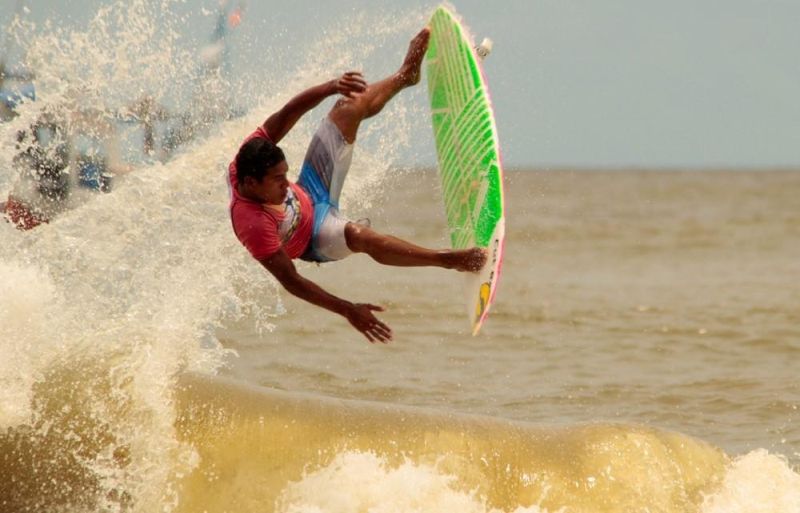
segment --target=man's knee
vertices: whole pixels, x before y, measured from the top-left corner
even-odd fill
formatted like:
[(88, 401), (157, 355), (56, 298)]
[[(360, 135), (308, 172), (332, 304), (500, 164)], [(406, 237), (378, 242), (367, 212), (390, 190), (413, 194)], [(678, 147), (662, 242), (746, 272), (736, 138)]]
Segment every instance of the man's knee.
[(331, 110), (331, 115), (336, 115), (346, 117), (358, 118), (363, 107), (357, 99), (351, 98), (343, 98), (338, 99)]
[(380, 241), (383, 236), (369, 227), (349, 221), (345, 227), (345, 240), (349, 249), (355, 253), (369, 253), (370, 249), (375, 246), (375, 243)]
[(340, 98), (334, 105), (331, 111), (331, 115), (335, 115), (345, 119), (347, 119), (357, 123), (368, 117), (369, 109), (369, 103), (366, 97), (362, 95), (351, 98)]
[(364, 231), (365, 227), (349, 221), (346, 225), (344, 230), (346, 243), (349, 249), (355, 253), (359, 253), (364, 252)]
[(360, 106), (355, 104), (349, 99), (342, 99), (333, 107), (328, 116), (331, 121), (336, 125), (344, 136), (346, 141), (351, 144), (355, 142), (357, 132), (360, 124), (364, 117), (363, 113)]

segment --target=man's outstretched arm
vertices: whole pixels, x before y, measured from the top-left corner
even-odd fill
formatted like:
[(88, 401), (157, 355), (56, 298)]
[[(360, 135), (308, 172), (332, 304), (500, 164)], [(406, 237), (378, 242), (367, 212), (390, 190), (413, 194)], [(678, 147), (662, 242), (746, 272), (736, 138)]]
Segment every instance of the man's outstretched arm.
[(369, 304), (355, 304), (330, 294), (313, 282), (301, 276), (285, 251), (282, 247), (276, 254), (259, 261), (283, 286), (290, 293), (304, 300), (338, 314), (344, 317), (371, 342), (388, 342), (392, 337), (392, 333), (389, 327), (374, 316), (373, 311), (384, 311), (382, 307)]
[(302, 116), (329, 96), (336, 94), (341, 94), (350, 98), (366, 90), (367, 84), (360, 72), (349, 71), (345, 73), (340, 77), (307, 89), (291, 99), (286, 105), (277, 112), (268, 117), (263, 126), (273, 143), (277, 144), (291, 129)]

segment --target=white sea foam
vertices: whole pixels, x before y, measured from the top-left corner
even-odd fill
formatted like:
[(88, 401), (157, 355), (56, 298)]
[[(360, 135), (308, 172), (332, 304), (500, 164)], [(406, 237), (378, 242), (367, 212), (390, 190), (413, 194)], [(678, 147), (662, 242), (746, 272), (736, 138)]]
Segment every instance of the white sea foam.
[(783, 457), (759, 449), (736, 458), (731, 465), (718, 492), (705, 498), (701, 513), (795, 513), (800, 511), (800, 475), (791, 468)]
[[(301, 480), (290, 484), (284, 489), (276, 505), (276, 511), (283, 513), (352, 513), (360, 511), (387, 513), (412, 511), (423, 512), (451, 511), (501, 513), (498, 509), (487, 506), (486, 501), (473, 492), (460, 489), (456, 478), (433, 466), (406, 461), (399, 465), (392, 465), (387, 460), (372, 453), (350, 451), (341, 453), (328, 465), (318, 470), (305, 474)], [(800, 511), (800, 475), (790, 468), (785, 459), (763, 450), (757, 450), (734, 459), (718, 491), (705, 497), (700, 512), (705, 513), (794, 513)], [(537, 505), (515, 507), (513, 513), (542, 513), (546, 511)], [(569, 505), (565, 505), (560, 511), (569, 511)]]
[[(218, 342), (215, 330), (224, 322), (245, 317), (262, 333), (268, 333), (279, 310), (277, 285), (234, 239), (227, 213), (226, 168), (243, 138), (294, 93), (333, 75), (370, 52), (362, 47), (358, 54), (340, 52), (333, 64), (313, 51), (299, 70), (271, 70), (276, 88), (253, 91), (260, 100), (247, 117), (214, 124), (213, 136), (196, 138), (166, 163), (139, 164), (132, 173), (115, 178), (113, 193), (99, 195), (29, 232), (18, 232), (4, 222), (0, 228), (0, 281), (4, 290), (0, 304), (0, 427), (28, 434), (43, 453), (52, 454), (52, 466), (68, 460), (70, 469), (53, 470), (53, 480), (30, 485), (36, 510), (71, 501), (94, 504), (99, 510), (170, 511), (178, 502), (174, 481), (196, 465), (194, 450), (176, 439), (173, 397), (177, 376), (184, 371), (214, 373), (234, 355)], [(0, 167), (11, 170), (15, 133), (32, 125), (45, 110), (55, 109), (67, 119), (88, 107), (109, 120), (121, 114), (145, 93), (166, 105), (179, 108), (195, 75), (195, 58), (184, 49), (176, 28), (182, 20), (171, 13), (172, 1), (136, 0), (102, 7), (86, 27), (59, 26), (56, 20), (41, 29), (23, 22), (14, 29), (26, 39), (28, 65), (36, 72), (37, 100), (23, 105), (18, 118), (1, 126)], [(394, 118), (396, 139), (381, 141), (380, 159), (367, 151), (358, 151), (347, 196), (364, 205), (354, 191), (380, 180), (407, 131), (407, 110), (400, 102), (387, 113)], [(322, 112), (303, 120), (285, 143), (286, 154), (296, 169)], [(402, 31), (403, 27), (365, 18), (363, 32)], [(16, 177), (6, 171), (0, 183), (2, 194), (15, 187)], [(209, 113), (209, 101), (194, 99), (187, 108)], [(20, 465), (47, 465), (44, 461), (27, 461), (20, 451)], [(85, 476), (76, 484), (69, 475)]]
[[(372, 453), (356, 452), (346, 452), (338, 454), (331, 463), (323, 468), (307, 474), (299, 481), (288, 485), (283, 491), (276, 504), (276, 511), (282, 513), (352, 513), (366, 511), (373, 513), (437, 512), (454, 511), (469, 513), (502, 513), (502, 511), (488, 506), (485, 500), (477, 496), (474, 492), (459, 490), (456, 478), (430, 465), (417, 464), (407, 461), (397, 466), (393, 466), (383, 458)], [(547, 513), (535, 505), (528, 507), (516, 507), (512, 513)]]
[(16, 425), (30, 417), (32, 385), (42, 378), (42, 362), (57, 358), (61, 351), (57, 313), (59, 309), (60, 299), (57, 294), (57, 290), (50, 277), (33, 267), (10, 261), (1, 261), (0, 266), (0, 282), (5, 290), (0, 296), (0, 344), (3, 349), (0, 363), (0, 429)]

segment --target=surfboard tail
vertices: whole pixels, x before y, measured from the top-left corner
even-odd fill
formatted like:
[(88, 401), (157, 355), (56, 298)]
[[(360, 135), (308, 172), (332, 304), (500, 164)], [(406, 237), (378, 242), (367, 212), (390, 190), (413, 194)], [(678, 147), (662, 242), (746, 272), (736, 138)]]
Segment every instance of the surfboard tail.
[(472, 335), (476, 336), (480, 331), (494, 301), (499, 284), (505, 247), (505, 221), (502, 217), (497, 224), (491, 239), (487, 264), (481, 272), (469, 277), (466, 290), (473, 294), (474, 301), (469, 313), (472, 319)]

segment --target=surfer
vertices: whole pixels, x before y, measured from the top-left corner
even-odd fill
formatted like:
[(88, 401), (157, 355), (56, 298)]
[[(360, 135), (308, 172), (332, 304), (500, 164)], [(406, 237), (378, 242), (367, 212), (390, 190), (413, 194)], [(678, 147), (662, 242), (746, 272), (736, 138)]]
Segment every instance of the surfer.
[[(247, 137), (229, 168), (228, 178), (231, 195), (230, 212), (234, 233), (251, 254), (293, 295), (344, 317), (371, 342), (386, 342), (392, 338), (392, 330), (373, 313), (385, 310), (377, 305), (351, 302), (333, 295), (298, 273), (291, 259), (321, 262), (339, 260), (353, 253), (365, 253), (381, 264), (396, 266), (434, 266), (466, 272), (477, 272), (485, 265), (487, 257), (485, 249), (443, 250), (427, 249), (371, 229), (367, 223), (349, 221), (338, 212), (339, 197), (350, 163), (358, 129), (362, 121), (379, 113), (389, 100), (400, 91), (419, 82), (422, 62), (431, 34), (426, 27), (411, 40), (406, 57), (398, 71), (380, 81), (368, 85), (360, 72), (350, 71), (338, 78), (307, 89), (293, 98)], [(312, 138), (297, 183), (288, 180), (288, 165), (278, 144), (301, 117), (328, 97), (341, 95)]]

